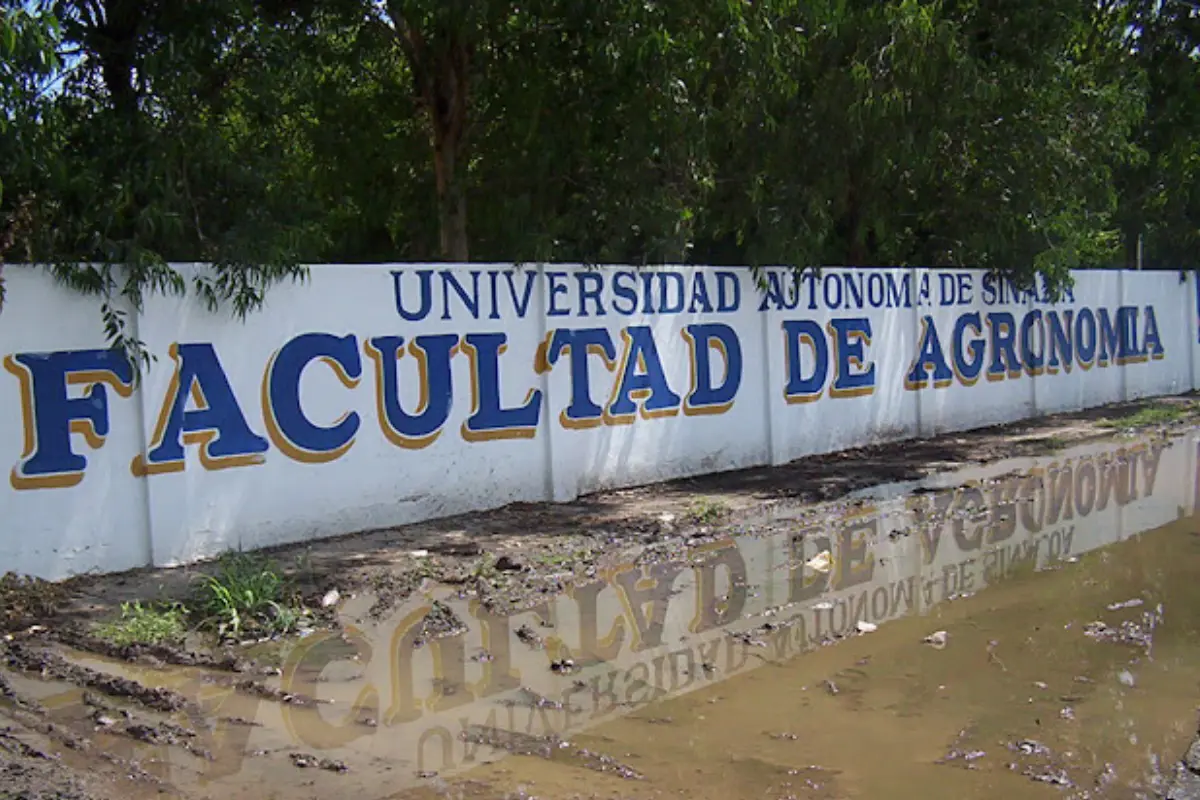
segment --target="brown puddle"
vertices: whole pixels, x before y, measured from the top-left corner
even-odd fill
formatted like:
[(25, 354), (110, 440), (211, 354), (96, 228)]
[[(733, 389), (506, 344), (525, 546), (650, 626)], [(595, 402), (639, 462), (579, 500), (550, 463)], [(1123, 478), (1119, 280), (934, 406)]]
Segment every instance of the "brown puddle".
[[(190, 732), (148, 744), (122, 733), (102, 733), (104, 743), (161, 780), (166, 795), (201, 798), (661, 798), (1154, 798), (1196, 732), (1200, 677), (1200, 521), (1197, 517), (1199, 432), (1175, 440), (1139, 439), (1086, 446), (1047, 458), (954, 473), (915, 487), (883, 487), (849, 502), (802, 509), (777, 508), (743, 533), (692, 552), (692, 562), (631, 564), (604, 572), (527, 612), (504, 618), (444, 586), (410, 599), (383, 619), (368, 618), (372, 597), (351, 597), (341, 610), (344, 633), (316, 632), (278, 652), (281, 675), (255, 678), (272, 698), (236, 685), (246, 677), (193, 669), (150, 669), (64, 652), (71, 663), (176, 691), (188, 707), (155, 718)], [(95, 737), (95, 714), (78, 688), (24, 677), (16, 690), (43, 703), (60, 724)], [(429, 639), (426, 620), (431, 611), (449, 635)]]

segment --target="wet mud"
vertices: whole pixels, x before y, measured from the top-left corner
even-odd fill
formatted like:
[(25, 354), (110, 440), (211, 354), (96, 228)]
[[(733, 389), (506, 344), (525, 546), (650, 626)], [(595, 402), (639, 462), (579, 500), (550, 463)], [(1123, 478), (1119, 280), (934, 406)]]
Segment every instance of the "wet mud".
[(12, 670), (24, 672), (95, 690), (114, 697), (130, 699), (150, 709), (166, 712), (173, 712), (185, 708), (189, 702), (183, 695), (162, 687), (149, 687), (132, 680), (74, 664), (47, 649), (15, 642), (0, 646), (0, 663)]
[[(764, 510), (774, 505), (793, 507), (830, 501), (882, 483), (918, 482), (936, 472), (1002, 460), (1047, 455), (1087, 441), (1130, 435), (1119, 423), (1150, 407), (1169, 410), (1175, 419), (1152, 428), (1157, 435), (1174, 435), (1200, 420), (1200, 405), (1194, 394), (1135, 402), (925, 439), (889, 443), (806, 457), (778, 467), (738, 470), (643, 487), (602, 492), (567, 503), (514, 503), (499, 509), (274, 549), (271, 553), (295, 581), (320, 624), (337, 624), (337, 616), (320, 601), (332, 589), (344, 594), (369, 591), (375, 599), (374, 614), (377, 618), (433, 582), (461, 587), (498, 611), (528, 608), (616, 564), (681, 558), (703, 543), (754, 528)], [(0, 630), (15, 630), (23, 623), (53, 620), (55, 631), (116, 611), (121, 602), (157, 597), (184, 600), (201, 567), (167, 570), (136, 570), (119, 576), (81, 577), (66, 585), (46, 584), (19, 620), (0, 617)], [(159, 659), (175, 664), (170, 654), (157, 653)], [(177, 657), (186, 664), (186, 651)]]
[(448, 582), (429, 569), (401, 595), (378, 594), (371, 583), (312, 584), (313, 600), (338, 589), (322, 628), (248, 648), (111, 647), (94, 640), (78, 617), (60, 629), (40, 618), (0, 641), (0, 787), (23, 786), (24, 796), (109, 797), (260, 798), (582, 797), (809, 798), (1185, 797), (1199, 783), (1196, 707), (1200, 702), (1200, 434), (1183, 429), (1114, 438), (855, 490), (834, 503), (763, 501), (752, 507), (696, 510), (690, 522), (660, 518), (642, 542), (619, 538), (574, 565), (531, 547), (506, 556), (453, 544), (409, 559), (443, 559), (457, 571)]
[(113, 659), (157, 667), (168, 665), (195, 667), (232, 672), (248, 672), (256, 670), (253, 660), (228, 648), (214, 652), (202, 652), (177, 646), (136, 643), (117, 645), (103, 640), (75, 626), (68, 625), (56, 629), (52, 635), (54, 640), (70, 647), (104, 656)]
[[(1194, 741), (1200, 676), (1196, 574), (1200, 564), (1200, 519), (1190, 516), (1089, 552), (1074, 548), (1055, 561), (1033, 564), (917, 614), (889, 621), (872, 632), (849, 634), (838, 647), (822, 647), (816, 639), (803, 655), (763, 660), (762, 665), (672, 696), (669, 677), (657, 698), (572, 736), (574, 746), (603, 747), (645, 776), (644, 782), (623, 786), (533, 758), (519, 757), (469, 768), (439, 796), (418, 790), (400, 796), (507, 797), (522, 790), (541, 798), (686, 796), (690, 797), (1117, 798), (1195, 797), (1200, 748)], [(1097, 623), (1134, 636), (1096, 637)], [(927, 642), (932, 628), (948, 632), (940, 649)], [(1123, 604), (1136, 592), (1145, 595), (1141, 608)]]

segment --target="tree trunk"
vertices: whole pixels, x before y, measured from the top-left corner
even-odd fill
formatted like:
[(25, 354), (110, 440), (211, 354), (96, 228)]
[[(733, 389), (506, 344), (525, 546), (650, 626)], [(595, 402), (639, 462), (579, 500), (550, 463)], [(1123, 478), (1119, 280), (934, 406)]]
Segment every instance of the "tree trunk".
[[(465, 103), (461, 114), (455, 113), (453, 98), (438, 96), (430, 106), (433, 140), (440, 241), (440, 255), (444, 260), (461, 263), (469, 261), (469, 250), (467, 230), (467, 208), (465, 186), (465, 161), (462, 144), (462, 134), (465, 123)], [(442, 114), (443, 109), (448, 109), (448, 113)]]
[(139, 31), (145, 9), (138, 0), (106, 0), (103, 19), (93, 19), (93, 26), (88, 39), (100, 62), (102, 78), (111, 100), (113, 109), (121, 121), (132, 128), (136, 126), (138, 113), (138, 92), (134, 80), (134, 73)]
[(433, 24), (431, 30), (422, 32), (405, 14), (399, 3), (393, 0), (387, 4), (394, 31), (405, 56), (412, 75), (414, 94), (429, 116), (437, 193), (440, 257), (446, 261), (465, 262), (469, 260), (467, 225), (466, 174), (468, 162), (465, 150), (469, 96), (470, 47), (463, 31)]
[(847, 254), (847, 261), (846, 266), (856, 267), (865, 266), (869, 260), (867, 256), (867, 247), (861, 240), (858, 230), (856, 228), (849, 243)]
[(856, 267), (864, 265), (868, 259), (863, 234), (862, 212), (855, 171), (851, 170), (846, 186), (845, 207), (838, 226), (842, 239), (845, 256), (844, 266)]
[(1124, 225), (1122, 235), (1124, 247), (1124, 265), (1126, 269), (1137, 269), (1138, 263), (1139, 237), (1140, 239), (1142, 229), (1141, 225), (1136, 222), (1129, 222)]

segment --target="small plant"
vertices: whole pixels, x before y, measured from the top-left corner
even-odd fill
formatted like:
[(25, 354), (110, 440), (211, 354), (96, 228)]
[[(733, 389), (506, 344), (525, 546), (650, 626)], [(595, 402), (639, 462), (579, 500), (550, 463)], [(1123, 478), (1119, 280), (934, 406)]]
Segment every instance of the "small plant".
[(559, 568), (573, 568), (579, 565), (585, 565), (591, 562), (594, 553), (585, 546), (571, 551), (558, 551), (534, 555), (531, 560), (546, 567)]
[(1167, 424), (1177, 421), (1185, 415), (1185, 409), (1179, 407), (1163, 405), (1151, 405), (1143, 408), (1129, 415), (1113, 419), (1104, 419), (1097, 422), (1097, 426), (1103, 428), (1141, 428)]
[(496, 579), (499, 575), (499, 571), (497, 567), (497, 557), (491, 553), (485, 553), (470, 569), (470, 577), (478, 580), (489, 581)]
[(700, 498), (693, 502), (689, 510), (689, 516), (695, 521), (702, 524), (709, 524), (713, 523), (729, 514), (730, 510), (726, 504), (721, 501), (708, 498)]
[(295, 574), (309, 581), (313, 580), (315, 574), (315, 570), (312, 557), (312, 550), (310, 546), (300, 553), (295, 558)]
[(1040, 443), (1043, 449), (1049, 452), (1057, 452), (1065, 449), (1070, 445), (1065, 439), (1055, 436), (1052, 436), (1042, 439)]
[(570, 563), (576, 556), (573, 554), (562, 552), (541, 554), (534, 556), (533, 560), (542, 565), (549, 567), (558, 567)]
[(283, 634), (295, 630), (305, 611), (291, 594), (286, 579), (269, 559), (251, 554), (234, 553), (225, 556), (218, 563), (216, 573), (200, 577), (196, 609), (202, 617), (202, 626), (215, 628), (222, 638), (240, 638), (246, 634)]
[(168, 644), (182, 641), (187, 631), (188, 608), (180, 603), (162, 604), (143, 604), (139, 601), (122, 603), (119, 617), (108, 622), (97, 625), (94, 631), (97, 637), (112, 644), (122, 647), (133, 644)]
[(436, 565), (426, 558), (423, 558), (416, 561), (414, 566), (411, 570), (411, 574), (418, 579), (437, 579), (439, 574)]

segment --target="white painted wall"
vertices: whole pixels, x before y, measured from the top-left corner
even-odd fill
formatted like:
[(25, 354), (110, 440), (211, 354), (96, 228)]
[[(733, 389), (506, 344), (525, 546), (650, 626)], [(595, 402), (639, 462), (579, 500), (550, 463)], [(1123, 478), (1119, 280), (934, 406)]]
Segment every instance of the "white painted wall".
[[(85, 408), (63, 406), (63, 398), (79, 398), (98, 376), (38, 368), (30, 398), (23, 397), (22, 365), (34, 354), (74, 352), (43, 363), (80, 363), (78, 352), (106, 347), (96, 303), (59, 287), (40, 269), (8, 268), (8, 301), (0, 317), (0, 458), (13, 473), (0, 488), (0, 567), (56, 579), (75, 573), (183, 563), (234, 548), (254, 548), (416, 521), (518, 501), (567, 500), (587, 492), (794, 459), (859, 445), (970, 428), (1195, 388), (1198, 363), (1196, 284), (1173, 273), (1095, 272), (1077, 273), (1073, 296), (1052, 305), (1034, 298), (998, 297), (985, 273), (975, 271), (826, 269), (795, 284), (788, 270), (769, 271), (765, 292), (757, 288), (749, 270), (704, 268), (637, 270), (628, 268), (396, 265), (314, 267), (309, 282), (275, 287), (264, 309), (241, 322), (208, 311), (192, 297), (153, 297), (130, 319), (157, 361), (127, 398), (107, 389), (103, 412), (110, 429), (101, 447), (78, 431), (68, 434), (72, 453), (87, 459), (82, 475), (44, 474), (22, 463), (31, 452), (62, 459), (62, 433)], [(952, 359), (955, 324), (967, 314), (1010, 313), (1018, 326), (1027, 313), (1116, 313), (1123, 305), (1137, 308), (1135, 348), (1145, 344), (1147, 307), (1156, 322), (1162, 356), (1082, 369), (1014, 372), (1003, 379), (912, 387), (908, 381), (930, 318), (946, 357)], [(381, 427), (376, 360), (363, 347), (367, 339), (460, 336), (450, 364), (452, 398), (447, 418), (433, 438), (414, 444)], [(189, 414), (205, 407), (174, 379), (173, 345), (210, 345), (221, 371), (202, 375), (199, 396), (218, 415), (208, 420), (222, 430), (239, 416), (267, 449), (235, 466), (201, 462), (199, 432), (167, 428), (167, 438), (184, 441), (182, 469), (138, 477), (130, 464), (141, 454), (156, 452), (156, 423), (181, 390)], [(274, 355), (304, 333), (353, 338), (342, 353), (357, 379), (315, 359), (299, 375), (298, 404), (312, 426), (359, 423), (338, 456), (290, 456), (270, 432), (272, 419), (288, 420), (286, 388), (264, 405), (265, 375)], [(789, 380), (786, 330), (820, 334), (832, 372), (837, 370), (837, 326), (863, 347), (860, 361), (845, 360), (840, 394), (834, 375), (807, 395), (785, 396)], [(739, 388), (724, 406), (688, 408), (699, 353), (706, 355), (714, 386), (723, 384), (727, 360), (717, 347), (690, 346), (684, 333), (693, 325), (726, 325), (740, 351)], [(633, 414), (624, 416), (613, 387), (621, 383), (626, 331), (635, 343), (645, 327), (658, 355), (644, 354), (629, 376), (660, 368), (672, 397), (631, 394)], [(475, 407), (469, 342), (477, 345), (481, 376), (478, 403), (498, 395), (504, 409), (529, 405), (531, 415), (484, 439), (463, 430)], [(417, 357), (410, 350), (396, 362), (400, 405), (410, 415), (445, 398), (421, 388)], [(593, 351), (606, 333), (612, 350), (587, 356), (587, 376), (574, 381), (569, 351), (546, 363), (546, 346), (591, 329)], [(586, 383), (597, 418), (564, 419), (575, 391)], [(421, 272), (430, 274), (431, 306), (420, 315)], [(799, 379), (812, 374), (813, 350), (800, 346)], [(227, 380), (237, 405), (222, 404), (213, 375)], [(488, 358), (496, 333), (507, 337), (498, 361)], [(642, 288), (649, 283), (653, 300), (648, 312)], [(489, 364), (498, 364), (498, 383), (488, 376)], [(659, 413), (643, 413), (665, 397)]]

